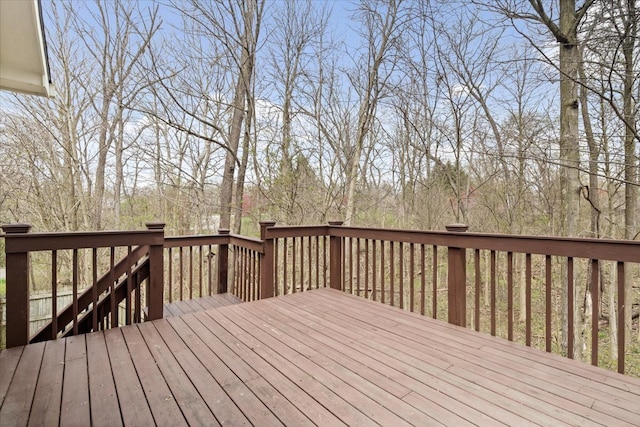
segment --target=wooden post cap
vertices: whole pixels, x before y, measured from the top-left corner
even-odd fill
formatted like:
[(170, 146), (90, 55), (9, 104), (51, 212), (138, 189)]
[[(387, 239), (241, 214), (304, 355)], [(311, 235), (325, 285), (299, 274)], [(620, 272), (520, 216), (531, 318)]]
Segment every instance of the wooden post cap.
[(459, 223), (453, 223), (455, 224), (450, 224), (445, 226), (446, 230), (452, 232), (465, 232), (468, 230), (469, 226), (465, 224)]
[(167, 225), (163, 222), (158, 221), (154, 221), (152, 222), (148, 222), (145, 224), (148, 230), (160, 230), (164, 229), (165, 225)]
[(344, 221), (340, 220), (332, 220), (328, 221), (328, 224), (332, 226), (340, 226), (344, 224)]
[(2, 225), (0, 228), (7, 234), (21, 234), (28, 233), (30, 230), (32, 226), (29, 224), (19, 223), (15, 223), (17, 224), (12, 224)]

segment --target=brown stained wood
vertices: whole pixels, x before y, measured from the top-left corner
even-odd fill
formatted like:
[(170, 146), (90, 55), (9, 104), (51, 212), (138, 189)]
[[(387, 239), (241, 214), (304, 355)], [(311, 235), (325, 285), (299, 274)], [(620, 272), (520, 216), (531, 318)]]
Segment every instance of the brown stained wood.
[(138, 325), (140, 333), (145, 341), (154, 361), (171, 392), (183, 415), (188, 424), (193, 425), (214, 425), (217, 423), (213, 414), (176, 360), (172, 353), (184, 351), (188, 351), (187, 347), (183, 343), (172, 348), (169, 348), (160, 336), (156, 328), (156, 324), (166, 323), (166, 320), (159, 320), (153, 324), (148, 322)]
[[(484, 352), (491, 352), (490, 360), (502, 362), (505, 366), (496, 369), (517, 369), (516, 377), (523, 381), (534, 375), (545, 380), (547, 385), (551, 383), (565, 388), (564, 393), (576, 392), (580, 399), (586, 397), (586, 402), (590, 402), (594, 399), (602, 400), (607, 403), (640, 414), (640, 400), (635, 399), (634, 395), (627, 392), (628, 386), (624, 385), (619, 388), (601, 386), (616, 379), (640, 384), (637, 380), (584, 364), (573, 362), (563, 357), (526, 348), (520, 345), (503, 340), (495, 339), (463, 329), (458, 331), (460, 338), (451, 334), (452, 330), (458, 330), (449, 325), (437, 322), (422, 331), (415, 330), (417, 323), (412, 323), (408, 331), (412, 336), (423, 334), (428, 336), (430, 340), (434, 339), (433, 333), (439, 329), (442, 331), (442, 341), (437, 346), (448, 346), (454, 341), (460, 342), (460, 347), (447, 352), (464, 351), (464, 347), (472, 345)], [(390, 308), (384, 306), (384, 310), (377, 309), (371, 313), (377, 315), (377, 325), (381, 324), (381, 319), (387, 312), (389, 320), (395, 324), (406, 317), (396, 313)], [(488, 358), (480, 352), (482, 359)], [(487, 364), (483, 359), (480, 365)], [(399, 333), (396, 327), (394, 334)]]
[(270, 409), (273, 413), (283, 425), (294, 426), (314, 426), (315, 424), (309, 420), (302, 411), (298, 410), (290, 401), (283, 396), (270, 384), (261, 376), (246, 383), (246, 386), (261, 400), (265, 407)]
[(124, 339), (121, 329), (111, 329), (104, 332), (104, 336), (107, 347), (109, 360), (111, 364), (115, 387), (117, 391), (122, 419), (125, 425), (152, 425), (154, 421), (145, 397), (144, 391), (138, 377), (130, 354)]
[[(204, 344), (188, 327), (181, 319), (172, 319), (172, 322), (156, 322), (156, 328), (163, 338), (173, 351), (177, 361), (211, 410), (215, 412), (216, 422), (223, 425), (232, 423), (239, 425), (250, 425), (249, 421), (223, 389), (222, 384), (241, 383), (233, 373), (217, 358), (215, 354), (208, 350)], [(177, 350), (188, 344), (191, 351), (183, 351)], [(194, 352), (200, 356), (195, 356)]]
[[(212, 311), (205, 313), (211, 317), (221, 326), (244, 345), (250, 348), (262, 358), (278, 369), (282, 374), (288, 378), (344, 423), (348, 425), (374, 425), (373, 421), (367, 417), (349, 402), (338, 395), (335, 390), (318, 380), (309, 373), (301, 369), (296, 365), (291, 363), (278, 353), (267, 346), (263, 345), (253, 337), (234, 323), (220, 314), (222, 312), (230, 309)], [(333, 423), (329, 422), (325, 425), (336, 425), (335, 420)]]
[(134, 326), (122, 328), (122, 332), (137, 373), (138, 377), (146, 396), (146, 400), (152, 412), (155, 423), (167, 425), (187, 425), (187, 423), (160, 370), (153, 361), (154, 360), (138, 328)]
[(372, 420), (384, 425), (391, 425), (400, 426), (409, 424), (383, 406), (379, 400), (372, 399), (369, 395), (375, 394), (375, 390), (370, 383), (361, 380), (359, 385), (353, 383), (360, 377), (354, 376), (350, 377), (345, 375), (341, 376), (336, 372), (313, 363), (312, 359), (318, 353), (296, 340), (287, 339), (287, 335), (263, 321), (258, 321), (246, 311), (237, 309), (220, 311), (230, 320), (237, 324), (244, 325), (245, 331), (287, 360), (309, 374), (315, 379), (328, 387), (344, 399), (349, 401)]
[(24, 349), (24, 347), (15, 347), (0, 351), (0, 368), (0, 405), (2, 405), (14, 374)]
[(321, 289), (249, 303), (220, 307), (158, 321), (21, 347), (0, 353), (0, 393), (7, 395), (0, 403), (0, 425), (95, 424), (110, 420), (127, 425), (186, 425), (186, 417), (191, 424), (258, 425), (423, 425), (580, 425), (635, 426), (640, 418), (640, 380), (466, 329), (331, 289)]
[[(345, 334), (343, 344), (359, 351), (364, 355), (371, 356), (362, 358), (367, 361), (367, 365), (373, 367), (386, 365), (387, 369), (385, 373), (390, 379), (409, 386), (413, 390), (434, 401), (432, 410), (428, 414), (442, 420), (448, 425), (446, 421), (456, 417), (452, 414), (457, 414), (464, 417), (469, 421), (476, 422), (480, 420), (485, 424), (497, 424), (496, 420), (485, 415), (479, 410), (470, 407), (467, 401), (473, 404), (478, 398), (463, 392), (440, 381), (435, 377), (427, 375), (414, 368), (398, 363), (398, 359), (375, 348), (359, 342), (349, 329), (329, 321), (320, 330), (331, 329), (327, 332), (330, 342), (340, 338), (340, 334)], [(442, 407), (449, 410), (442, 411)], [(437, 410), (439, 405), (441, 410)]]
[(61, 407), (60, 420), (60, 425), (89, 425), (91, 420), (90, 413), (89, 390), (88, 383), (87, 360), (85, 335), (79, 335), (70, 337), (66, 339), (66, 347), (64, 377)]
[(86, 334), (87, 357), (89, 381), (89, 390), (91, 398), (91, 417), (93, 425), (100, 426), (121, 426), (123, 425), (110, 361), (105, 341), (104, 334), (100, 333)]
[[(268, 362), (257, 355), (248, 347), (238, 340), (211, 318), (203, 314), (196, 315), (204, 323), (194, 322), (189, 322), (189, 326), (194, 329), (199, 337), (211, 347), (217, 349), (217, 354), (224, 363), (216, 364), (214, 358), (213, 363), (214, 368), (227, 365), (233, 367), (234, 373), (238, 373), (238, 364), (246, 365), (245, 370), (250, 369), (252, 373), (250, 377), (243, 374), (244, 382), (248, 384), (261, 377), (270, 383), (277, 386), (277, 390), (314, 422), (319, 425), (343, 425), (340, 421), (317, 402), (295, 383), (286, 378), (282, 373), (272, 367)], [(176, 328), (176, 324), (171, 318), (170, 323)], [(219, 381), (220, 376), (216, 375)], [(229, 380), (228, 384), (233, 383)]]
[[(250, 312), (263, 321), (267, 321), (264, 316), (268, 316), (274, 328), (279, 331), (319, 351), (314, 355), (308, 358), (316, 364), (346, 380), (349, 384), (407, 421), (421, 425), (431, 425), (435, 422), (433, 418), (400, 400), (404, 396), (408, 394), (411, 390), (381, 375), (377, 375), (367, 366), (360, 362), (362, 355), (355, 352), (339, 356), (334, 352), (330, 358), (331, 350), (309, 337), (315, 332), (298, 324), (300, 320), (296, 315), (280, 316), (276, 320), (273, 315), (275, 311), (266, 306), (264, 310), (254, 310)], [(293, 329), (286, 333), (289, 328)]]
[[(41, 363), (45, 347), (44, 343), (39, 343), (24, 348), (12, 379), (9, 384), (9, 388), (0, 408), (0, 420), (2, 420), (2, 424), (11, 425), (26, 425), (28, 420), (29, 411), (32, 404)], [(2, 365), (2, 371), (4, 371), (4, 365)], [(5, 373), (1, 374), (4, 378)]]
[[(588, 407), (599, 397), (594, 389), (593, 393), (584, 387), (591, 382), (583, 377), (576, 377), (565, 372), (554, 369), (555, 362), (551, 365), (551, 370), (549, 364), (552, 358), (560, 364), (566, 364), (581, 373), (585, 370), (617, 377), (626, 378), (613, 373), (593, 368), (587, 365), (577, 364), (561, 357), (535, 351), (507, 341), (492, 339), (491, 341), (496, 341), (501, 345), (491, 342), (487, 343), (486, 349), (492, 351), (492, 355), (488, 360), (503, 360), (506, 356), (507, 363), (496, 368), (496, 372), (501, 372), (506, 369), (518, 369), (514, 376), (514, 381), (526, 381), (532, 376), (532, 370), (537, 373), (544, 381), (539, 383), (540, 389), (544, 390), (551, 383), (561, 388), (557, 395), (561, 397), (567, 395), (575, 399), (583, 399), (582, 403)], [(609, 387), (605, 396), (600, 396), (600, 400), (603, 400), (603, 405), (609, 405), (609, 413), (618, 411), (612, 406), (624, 407), (634, 413), (639, 403), (628, 401), (632, 396), (627, 392), (625, 401), (608, 394), (619, 395), (620, 391)], [(443, 354), (454, 354), (465, 348), (446, 350), (447, 343), (451, 336), (451, 326), (434, 322), (434, 326), (439, 326), (447, 331), (443, 336), (443, 341), (435, 346), (431, 351), (438, 351), (438, 348), (444, 348)], [(384, 310), (377, 309), (371, 313), (377, 316), (376, 324), (380, 325), (382, 312), (389, 312), (390, 321), (396, 322), (401, 316), (390, 308), (385, 306)], [(514, 352), (521, 352), (527, 355), (536, 355), (542, 358), (541, 364), (532, 365), (528, 360), (519, 359), (515, 356), (511, 356), (509, 351)], [(465, 330), (460, 330), (464, 335), (481, 340), (490, 338)], [(413, 328), (406, 331), (411, 336), (415, 336), (417, 332)], [(482, 358), (479, 368), (486, 364), (486, 356)], [(429, 338), (433, 340), (432, 328), (429, 327)], [(591, 396), (582, 398), (585, 391)], [(460, 343), (466, 343), (467, 339), (461, 339)], [(516, 363), (509, 364), (509, 359)], [(563, 379), (557, 380), (558, 375)], [(511, 344), (509, 347), (505, 343)], [(482, 350), (486, 350), (483, 345)], [(503, 353), (505, 357), (500, 357)]]
[(37, 386), (29, 419), (29, 425), (38, 426), (58, 425), (60, 414), (60, 406), (62, 393), (65, 352), (65, 340), (51, 340), (46, 342), (44, 354)]
[(178, 301), (164, 305), (164, 318), (202, 311), (210, 309), (214, 309), (230, 305), (243, 303), (245, 302), (232, 294), (224, 293), (190, 300)]

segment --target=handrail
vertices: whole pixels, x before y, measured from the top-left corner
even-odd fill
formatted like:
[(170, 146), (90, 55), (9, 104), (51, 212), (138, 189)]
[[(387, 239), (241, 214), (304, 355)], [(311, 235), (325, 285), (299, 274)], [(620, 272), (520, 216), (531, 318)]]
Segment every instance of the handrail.
[(378, 228), (368, 228), (345, 226), (330, 226), (329, 231), (329, 236), (383, 240), (419, 244), (424, 244), (464, 248), (526, 253), (567, 257), (586, 258), (591, 258), (596, 254), (598, 259), (603, 260), (630, 262), (639, 262), (640, 241), (596, 239), (592, 238), (576, 238), (520, 235), (504, 235), (485, 233), (425, 231), (413, 230), (398, 230)]

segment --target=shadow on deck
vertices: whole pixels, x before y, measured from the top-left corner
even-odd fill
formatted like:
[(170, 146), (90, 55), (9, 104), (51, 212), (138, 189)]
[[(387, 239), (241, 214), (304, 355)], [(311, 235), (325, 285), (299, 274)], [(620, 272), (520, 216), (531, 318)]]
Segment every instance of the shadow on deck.
[(564, 358), (329, 289), (323, 289), (190, 313), (115, 329), (13, 348), (0, 352), (0, 418), (5, 425), (49, 424), (70, 425), (251, 425), (472, 425), (636, 425), (640, 417), (640, 380), (607, 371)]

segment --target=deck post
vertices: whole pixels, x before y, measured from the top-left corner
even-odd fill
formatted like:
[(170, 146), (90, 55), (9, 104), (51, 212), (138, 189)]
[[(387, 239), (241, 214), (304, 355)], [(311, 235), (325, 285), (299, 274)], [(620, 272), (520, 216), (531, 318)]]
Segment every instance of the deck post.
[(148, 311), (147, 320), (152, 320), (161, 319), (163, 315), (164, 294), (163, 296), (164, 284), (164, 229), (165, 223), (161, 222), (148, 222), (146, 225), (148, 230), (161, 232), (160, 239), (149, 247), (149, 276), (147, 290), (147, 297)]
[[(229, 250), (228, 239), (226, 243), (219, 245), (218, 254), (218, 293), (220, 294), (228, 292), (228, 264)], [(219, 235), (229, 236), (231, 230), (227, 229), (219, 229), (218, 232)]]
[[(448, 322), (455, 325), (466, 327), (466, 248), (453, 247), (449, 246), (448, 249)], [(465, 232), (469, 226), (462, 224), (452, 224), (446, 226), (447, 231), (452, 232)]]
[(260, 221), (260, 239), (263, 240), (263, 253), (261, 254), (260, 271), (260, 288), (259, 299), (269, 298), (274, 296), (274, 243), (273, 238), (267, 239), (266, 236), (267, 228), (275, 226), (276, 222), (274, 221)]
[[(330, 234), (330, 287), (333, 289), (342, 290), (342, 238), (339, 236), (334, 236)], [(338, 227), (343, 225), (343, 221), (328, 221), (329, 225), (332, 227)]]
[(29, 344), (29, 252), (21, 250), (18, 236), (29, 233), (31, 225), (27, 224), (12, 224), (1, 226), (5, 234), (6, 268), (6, 347), (9, 348)]

